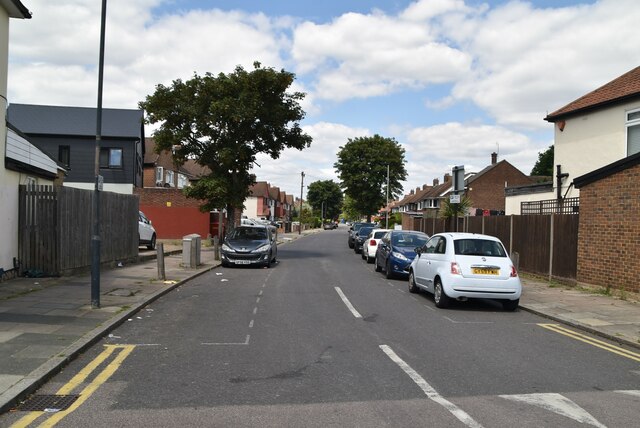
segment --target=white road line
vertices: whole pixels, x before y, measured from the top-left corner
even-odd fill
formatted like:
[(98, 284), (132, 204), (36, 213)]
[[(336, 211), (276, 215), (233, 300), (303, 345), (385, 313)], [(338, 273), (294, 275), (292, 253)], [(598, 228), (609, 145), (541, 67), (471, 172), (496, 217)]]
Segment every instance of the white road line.
[(335, 287), (335, 289), (339, 295), (343, 302), (351, 312), (356, 318), (362, 318), (361, 314), (355, 309), (351, 303), (344, 294), (340, 288), (341, 287)]
[(452, 323), (457, 324), (494, 324), (494, 322), (490, 322), (474, 321), (456, 321), (446, 316), (442, 317), (444, 318)]
[(259, 296), (256, 300), (256, 304), (258, 304), (260, 302), (260, 298)]
[(640, 390), (617, 390), (613, 392), (624, 394), (625, 394), (633, 396), (640, 397)]
[(591, 415), (575, 403), (569, 399), (560, 394), (554, 393), (539, 393), (537, 394), (513, 395), (500, 395), (500, 397), (509, 400), (521, 402), (542, 408), (574, 420), (583, 424), (588, 424), (600, 428), (606, 428), (606, 426), (599, 422)]
[(379, 345), (380, 349), (410, 377), (422, 390), (428, 398), (442, 406), (468, 427), (481, 428), (482, 426), (469, 415), (461, 409), (443, 397), (414, 370), (403, 360), (387, 345)]
[(254, 315), (256, 315), (258, 310), (258, 308), (256, 307), (254, 307), (253, 312)]
[(201, 343), (201, 345), (210, 346), (216, 346), (235, 345), (248, 345), (250, 340), (250, 335), (247, 335), (244, 343), (222, 343), (218, 342), (208, 343)]
[(254, 322), (254, 320), (251, 320), (249, 324), (249, 328), (253, 328)]
[(263, 290), (260, 290), (259, 295), (260, 296), (264, 295), (263, 294)]

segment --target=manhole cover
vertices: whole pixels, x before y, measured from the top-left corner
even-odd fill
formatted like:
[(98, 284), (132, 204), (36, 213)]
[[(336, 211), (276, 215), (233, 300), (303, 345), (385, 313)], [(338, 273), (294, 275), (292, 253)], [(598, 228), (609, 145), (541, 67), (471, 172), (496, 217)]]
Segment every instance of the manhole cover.
[(76, 401), (79, 395), (34, 395), (24, 402), (18, 407), (18, 411), (49, 411), (53, 412), (66, 410)]

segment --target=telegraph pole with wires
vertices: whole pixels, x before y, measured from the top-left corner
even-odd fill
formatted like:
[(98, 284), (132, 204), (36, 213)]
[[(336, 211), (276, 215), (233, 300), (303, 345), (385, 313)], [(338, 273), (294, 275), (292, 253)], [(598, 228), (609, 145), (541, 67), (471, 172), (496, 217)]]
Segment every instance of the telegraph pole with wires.
[(386, 197), (386, 221), (385, 228), (388, 229), (389, 225), (389, 217), (390, 213), (389, 202), (389, 179), (390, 173), (389, 175), (390, 167), (388, 163), (387, 168), (387, 176)]
[(302, 210), (303, 196), (304, 178), (305, 174), (303, 170), (301, 173), (301, 190), (300, 199), (299, 218), (299, 234), (301, 234), (302, 226)]

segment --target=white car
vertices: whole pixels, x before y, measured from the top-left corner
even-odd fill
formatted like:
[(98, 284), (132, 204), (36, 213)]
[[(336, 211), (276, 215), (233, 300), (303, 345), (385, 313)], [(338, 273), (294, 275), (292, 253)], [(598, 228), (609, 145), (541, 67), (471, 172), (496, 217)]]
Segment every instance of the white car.
[(156, 232), (151, 222), (145, 215), (142, 211), (139, 211), (139, 246), (146, 245), (148, 249), (152, 250), (155, 249), (156, 243)]
[(464, 300), (472, 298), (499, 299), (506, 310), (515, 310), (518, 306), (522, 288), (519, 276), (502, 243), (498, 238), (486, 235), (465, 233), (441, 233), (432, 236), (419, 250), (409, 269), (409, 291), (414, 293), (422, 289), (434, 294), (435, 305), (440, 308), (447, 307), (451, 299)]
[(363, 245), (361, 255), (362, 253), (362, 259), (369, 263), (373, 263), (376, 253), (377, 247), (381, 238), (391, 229), (384, 229), (376, 228), (371, 231), (364, 242)]

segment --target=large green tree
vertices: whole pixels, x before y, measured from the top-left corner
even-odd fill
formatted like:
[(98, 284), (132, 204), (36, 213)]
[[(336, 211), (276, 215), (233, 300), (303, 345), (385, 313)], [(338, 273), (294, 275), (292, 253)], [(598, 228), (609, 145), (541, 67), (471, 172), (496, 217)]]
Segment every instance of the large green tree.
[(138, 105), (147, 112), (146, 123), (160, 125), (154, 133), (157, 151), (173, 150), (174, 160), (179, 163), (191, 158), (209, 169), (210, 173), (184, 191), (187, 196), (207, 201), (200, 207), (203, 212), (222, 207), (227, 209), (228, 228), (233, 226), (236, 210), (241, 208), (256, 177), (250, 172), (258, 154), (266, 154), (275, 160), (285, 148), (304, 149), (310, 145), (312, 139), (302, 131), (298, 122), (304, 118), (305, 114), (299, 103), (304, 97), (305, 93), (288, 91), (295, 78), (293, 73), (263, 67), (256, 61), (253, 71), (247, 71), (239, 65), (232, 73), (214, 75), (210, 73), (200, 76), (196, 74), (188, 81), (174, 80), (170, 86), (157, 85), (154, 93)]
[(536, 176), (547, 176), (554, 177), (554, 147), (552, 144), (548, 149), (538, 154), (538, 159), (531, 172), (531, 175)]
[(407, 173), (405, 166), (404, 148), (393, 138), (386, 138), (376, 134), (370, 137), (360, 137), (348, 140), (346, 144), (339, 149), (338, 160), (334, 165), (338, 172), (342, 187), (346, 195), (352, 199), (355, 209), (370, 219), (372, 214), (377, 213), (380, 208), (386, 204), (387, 172), (389, 166), (389, 198), (392, 199), (401, 194), (402, 190), (401, 182), (406, 179)]
[(335, 182), (331, 180), (325, 180), (323, 181), (315, 181), (308, 186), (307, 197), (309, 203), (312, 207), (314, 211), (318, 211), (319, 215), (323, 218), (336, 219), (341, 211), (343, 199), (343, 195), (340, 186)]

